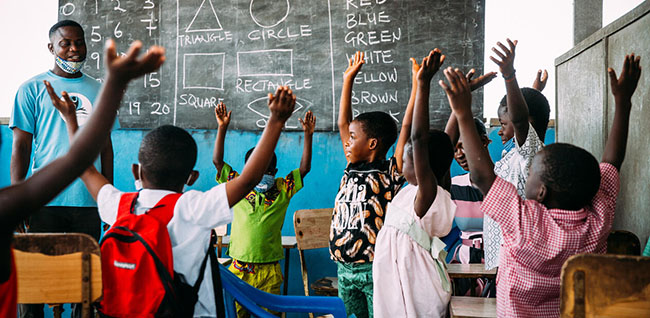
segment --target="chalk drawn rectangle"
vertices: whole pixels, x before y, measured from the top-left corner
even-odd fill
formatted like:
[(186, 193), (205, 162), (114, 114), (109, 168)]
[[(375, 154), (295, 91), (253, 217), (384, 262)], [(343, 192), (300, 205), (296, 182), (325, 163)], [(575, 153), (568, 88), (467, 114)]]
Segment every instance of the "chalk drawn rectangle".
[(237, 52), (237, 60), (238, 76), (293, 76), (293, 49), (270, 49), (268, 50), (260, 50), (241, 52)]
[(223, 90), (224, 84), (225, 60), (225, 53), (188, 53), (183, 55), (183, 89), (198, 89), (219, 90)]

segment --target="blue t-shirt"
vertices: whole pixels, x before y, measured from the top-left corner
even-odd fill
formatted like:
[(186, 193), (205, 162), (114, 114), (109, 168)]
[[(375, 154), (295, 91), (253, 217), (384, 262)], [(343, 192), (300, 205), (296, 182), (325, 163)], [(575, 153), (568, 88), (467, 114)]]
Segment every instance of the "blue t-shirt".
[[(95, 99), (99, 92), (101, 84), (95, 80), (85, 75), (79, 78), (63, 78), (49, 71), (31, 78), (20, 86), (17, 92), (8, 128), (18, 128), (33, 135), (32, 159), (31, 172), (33, 173), (67, 152), (69, 148), (69, 139), (63, 117), (53, 105), (44, 85), (43, 80), (49, 81), (57, 95), (61, 96), (62, 91), (67, 91), (72, 100), (77, 103), (77, 115), (79, 126), (83, 126), (93, 111)], [(96, 203), (91, 196), (80, 179), (77, 179), (47, 205), (56, 206), (95, 207)], [(96, 168), (101, 171), (100, 159), (96, 159), (95, 164)]]

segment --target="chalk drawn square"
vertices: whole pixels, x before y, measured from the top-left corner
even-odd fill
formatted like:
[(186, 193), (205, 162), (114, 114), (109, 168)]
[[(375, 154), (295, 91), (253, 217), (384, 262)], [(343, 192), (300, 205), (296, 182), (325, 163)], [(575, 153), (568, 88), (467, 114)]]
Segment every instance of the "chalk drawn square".
[(183, 89), (198, 89), (223, 90), (224, 85), (225, 57), (225, 53), (188, 53), (183, 55)]
[(270, 49), (268, 50), (260, 50), (240, 52), (237, 53), (237, 60), (238, 76), (293, 76), (293, 49)]

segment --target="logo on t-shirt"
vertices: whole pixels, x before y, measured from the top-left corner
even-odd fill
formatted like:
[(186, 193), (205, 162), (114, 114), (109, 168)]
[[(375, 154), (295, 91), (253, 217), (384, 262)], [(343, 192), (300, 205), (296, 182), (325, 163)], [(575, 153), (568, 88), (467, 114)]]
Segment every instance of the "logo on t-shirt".
[[(74, 102), (76, 106), (76, 110), (77, 120), (79, 126), (83, 126), (85, 124), (93, 110), (93, 106), (90, 100), (85, 96), (81, 94), (77, 93), (69, 93), (70, 99)], [(58, 114), (65, 120), (60, 113)]]

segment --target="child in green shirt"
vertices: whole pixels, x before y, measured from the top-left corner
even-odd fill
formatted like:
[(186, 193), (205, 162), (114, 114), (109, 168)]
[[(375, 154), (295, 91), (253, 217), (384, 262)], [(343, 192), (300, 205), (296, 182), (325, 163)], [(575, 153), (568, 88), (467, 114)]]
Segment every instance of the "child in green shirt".
[[(283, 257), (281, 238), (281, 231), (288, 206), (293, 195), (303, 187), (303, 178), (311, 170), (312, 138), (315, 126), (315, 116), (309, 110), (301, 121), (304, 131), (304, 146), (300, 167), (292, 171), (284, 178), (275, 178), (277, 158), (274, 154), (268, 168), (259, 184), (243, 199), (234, 206), (234, 217), (231, 226), (230, 245), (227, 253), (234, 259), (229, 269), (240, 278), (258, 289), (275, 294), (280, 294), (283, 279), (279, 262)], [(231, 114), (223, 103), (219, 103), (215, 109), (215, 114), (218, 124), (218, 131), (213, 154), (213, 162), (217, 170), (216, 180), (220, 183), (224, 183), (238, 177), (238, 173), (229, 165), (223, 161), (225, 135), (231, 118)], [(238, 317), (247, 317), (247, 312), (238, 306)], [(245, 157), (246, 162), (254, 148), (248, 151)]]

